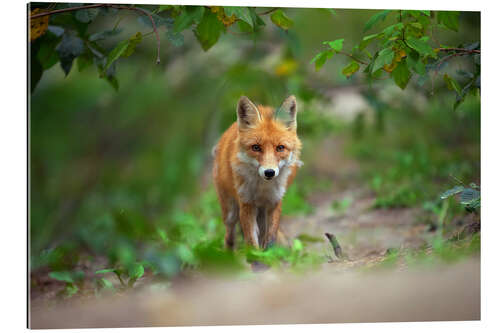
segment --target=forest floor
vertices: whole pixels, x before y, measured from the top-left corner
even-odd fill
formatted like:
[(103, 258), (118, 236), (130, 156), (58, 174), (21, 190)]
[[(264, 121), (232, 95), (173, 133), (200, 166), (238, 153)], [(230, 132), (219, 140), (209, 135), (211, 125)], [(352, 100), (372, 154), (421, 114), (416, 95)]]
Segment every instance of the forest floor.
[[(159, 285), (153, 288), (136, 288), (132, 291), (107, 297), (73, 298), (53, 307), (45, 307), (41, 299), (32, 296), (31, 326), (35, 328), (55, 328), (206, 325), (305, 323), (446, 320), (480, 320), (480, 281), (479, 256), (473, 256), (454, 264), (408, 267), (406, 260), (396, 260), (390, 269), (377, 269), (393, 250), (399, 253), (420, 248), (426, 244), (435, 231), (420, 219), (420, 208), (372, 209), (375, 197), (370, 189), (362, 185), (359, 163), (345, 156), (342, 138), (328, 138), (321, 142), (312, 161), (314, 172), (323, 179), (330, 179), (334, 187), (313, 194), (308, 200), (315, 209), (311, 214), (283, 218), (281, 223), (283, 231), (290, 240), (306, 235), (314, 241), (307, 242), (307, 246), (332, 255), (315, 273), (297, 275), (270, 270), (259, 273), (247, 273), (236, 277), (195, 274), (174, 281), (166, 288)], [(330, 244), (325, 237), (325, 232), (335, 235), (347, 259), (341, 260), (335, 257)], [(335, 202), (348, 202), (343, 209), (333, 210), (331, 204)], [(138, 283), (141, 287), (149, 284), (147, 273)]]

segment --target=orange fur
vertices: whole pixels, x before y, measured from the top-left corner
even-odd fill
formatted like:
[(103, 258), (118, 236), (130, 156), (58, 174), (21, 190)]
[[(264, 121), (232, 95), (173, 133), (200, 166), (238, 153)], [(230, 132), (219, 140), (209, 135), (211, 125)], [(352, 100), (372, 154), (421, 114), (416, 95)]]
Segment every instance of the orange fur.
[[(241, 98), (238, 104), (237, 111), (238, 120), (229, 127), (219, 140), (215, 150), (215, 159), (213, 171), (213, 177), (221, 207), (223, 220), (226, 226), (225, 244), (229, 248), (234, 248), (235, 226), (239, 219), (244, 238), (247, 244), (257, 247), (266, 247), (275, 241), (279, 233), (279, 221), (281, 210), (281, 201), (286, 189), (292, 182), (301, 163), (300, 158), (301, 143), (296, 132), (296, 102), (294, 96), (289, 96), (282, 105), (278, 114), (272, 108), (260, 105), (257, 107), (245, 97)], [(273, 174), (272, 178), (268, 178), (269, 172)]]

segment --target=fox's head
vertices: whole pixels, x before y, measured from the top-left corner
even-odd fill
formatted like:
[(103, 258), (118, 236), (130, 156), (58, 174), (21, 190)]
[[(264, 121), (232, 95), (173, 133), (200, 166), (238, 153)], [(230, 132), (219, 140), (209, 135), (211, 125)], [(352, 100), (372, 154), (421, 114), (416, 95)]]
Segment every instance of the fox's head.
[(297, 105), (295, 97), (292, 95), (287, 98), (280, 107), (275, 110), (269, 107), (263, 106), (256, 106), (245, 96), (241, 97), (237, 106), (237, 119), (239, 135), (239, 151), (238, 156), (241, 161), (249, 164), (255, 167), (261, 177), (267, 180), (271, 180), (279, 175), (281, 170), (297, 161), (300, 153), (301, 143), (297, 136), (296, 130), (297, 128), (296, 116), (297, 112)]

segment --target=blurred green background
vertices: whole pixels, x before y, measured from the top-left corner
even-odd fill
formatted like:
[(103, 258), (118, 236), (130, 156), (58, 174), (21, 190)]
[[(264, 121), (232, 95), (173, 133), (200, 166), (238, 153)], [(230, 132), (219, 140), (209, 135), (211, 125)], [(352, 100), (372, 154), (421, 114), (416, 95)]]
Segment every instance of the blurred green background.
[[(363, 38), (363, 25), (377, 11), (338, 9), (335, 15), (321, 9), (285, 9), (294, 22), (293, 28), (286, 32), (270, 23), (269, 17), (262, 17), (268, 24), (258, 37), (226, 33), (209, 52), (204, 52), (190, 31), (183, 31), (185, 43), (178, 47), (171, 45), (162, 32), (161, 64), (155, 65), (156, 43), (153, 35), (146, 36), (132, 57), (117, 60), (118, 91), (98, 75), (95, 67), (78, 72), (75, 64), (67, 78), (58, 64), (45, 72), (30, 100), (30, 270), (71, 271), (90, 261), (103, 268), (134, 265), (138, 261), (146, 268), (170, 278), (187, 267), (240, 265), (222, 246), (224, 230), (210, 177), (211, 161), (210, 151), (220, 135), (235, 119), (235, 104), (242, 94), (259, 103), (278, 106), (287, 95), (295, 94), (299, 101), (299, 135), (304, 142), (303, 159), (305, 164), (285, 198), (284, 215), (308, 214), (315, 210), (311, 195), (338, 185), (331, 178), (339, 170), (332, 168), (329, 173), (319, 172), (312, 160), (318, 154), (329, 154), (328, 149), (318, 152), (325, 137), (343, 141), (343, 153), (360, 163), (359, 184), (373, 191), (377, 199), (374, 208), (439, 206), (438, 194), (453, 186), (449, 173), (464, 181), (480, 183), (480, 97), (469, 99), (456, 110), (452, 109), (454, 95), (440, 79), (420, 87), (415, 78), (404, 92), (387, 80), (366, 84), (361, 73), (348, 80), (340, 73), (350, 60), (338, 54), (317, 73), (310, 61), (325, 41), (343, 38), (347, 49)], [(479, 40), (479, 13), (461, 13), (459, 32), (436, 32), (438, 39), (449, 45)], [(136, 13), (120, 12), (122, 33), (105, 41), (104, 48), (111, 49), (118, 42), (140, 31), (147, 34), (151, 29), (138, 22)], [(90, 26), (91, 33), (112, 28), (116, 21), (100, 15)], [(458, 60), (448, 71), (466, 65)], [(319, 258), (309, 255), (310, 262), (317, 262)], [(354, 96), (351, 103), (342, 96)]]

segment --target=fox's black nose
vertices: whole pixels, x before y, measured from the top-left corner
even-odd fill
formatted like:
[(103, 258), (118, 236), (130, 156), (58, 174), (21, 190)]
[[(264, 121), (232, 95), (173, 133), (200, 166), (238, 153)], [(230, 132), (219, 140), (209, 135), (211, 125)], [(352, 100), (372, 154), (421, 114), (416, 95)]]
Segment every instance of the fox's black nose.
[(275, 173), (276, 172), (272, 169), (268, 169), (264, 171), (264, 174), (266, 178), (270, 178), (274, 177)]

